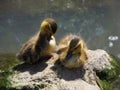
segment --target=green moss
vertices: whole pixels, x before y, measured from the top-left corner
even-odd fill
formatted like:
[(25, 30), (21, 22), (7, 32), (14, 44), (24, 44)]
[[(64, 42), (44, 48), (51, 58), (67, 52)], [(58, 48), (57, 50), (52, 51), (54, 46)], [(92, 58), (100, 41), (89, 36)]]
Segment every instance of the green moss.
[[(120, 79), (119, 75), (120, 77), (120, 61), (115, 58), (115, 57), (111, 55), (112, 61), (110, 62), (111, 64), (111, 69), (105, 69), (105, 70), (101, 72), (97, 72), (97, 74), (100, 80), (99, 80), (104, 90), (113, 90), (113, 88), (117, 88), (113, 86), (116, 86), (116, 84), (112, 82), (114, 82), (119, 79)], [(120, 85), (120, 82), (117, 83)]]
[(15, 54), (11, 54), (7, 53), (8, 54), (0, 54), (0, 71), (2, 72), (3, 71), (7, 71), (11, 68), (16, 64), (20, 62), (17, 60), (16, 59)]
[(12, 75), (13, 71), (12, 72), (12, 67), (13, 67), (20, 62), (18, 60), (17, 61), (15, 55), (13, 54), (0, 54), (0, 89), (2, 90), (6, 89), (4, 90), (9, 89), (10, 85), (11, 85), (9, 79), (8, 81), (8, 76), (11, 75)]
[(109, 83), (105, 80), (100, 80), (99, 78), (99, 81), (102, 86), (103, 90), (110, 90), (110, 83)]
[(8, 76), (12, 73), (8, 72), (4, 72), (0, 73), (0, 88), (4, 88), (2, 87), (6, 88), (10, 87), (10, 84), (11, 86), (9, 79), (8, 81)]

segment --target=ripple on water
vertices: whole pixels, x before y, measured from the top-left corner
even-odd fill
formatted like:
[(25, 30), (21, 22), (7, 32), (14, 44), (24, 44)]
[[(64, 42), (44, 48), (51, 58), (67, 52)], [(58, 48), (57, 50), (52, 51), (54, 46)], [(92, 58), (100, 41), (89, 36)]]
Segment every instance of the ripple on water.
[(113, 45), (113, 42), (110, 41), (109, 43), (109, 47), (113, 47), (114, 43)]
[(112, 41), (116, 41), (120, 38), (117, 36), (112, 36), (112, 35), (108, 37), (108, 40)]
[(120, 52), (117, 56), (120, 60)]

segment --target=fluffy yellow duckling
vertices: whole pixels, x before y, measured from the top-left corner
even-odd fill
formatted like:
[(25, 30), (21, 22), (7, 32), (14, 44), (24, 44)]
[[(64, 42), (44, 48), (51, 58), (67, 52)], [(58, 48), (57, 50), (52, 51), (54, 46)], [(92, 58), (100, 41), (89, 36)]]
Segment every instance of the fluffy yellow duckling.
[(26, 62), (27, 63), (34, 63), (38, 61), (43, 57), (51, 55), (52, 52), (56, 44), (55, 38), (54, 38), (53, 34), (55, 34), (57, 29), (57, 24), (55, 20), (51, 18), (48, 18), (46, 19), (41, 23), (40, 30), (37, 34), (30, 39), (24, 44), (22, 46), (20, 50), (17, 54), (18, 55), (16, 55), (19, 60), (22, 60)]
[(79, 36), (70, 34), (71, 35), (68, 35), (60, 41), (60, 42), (58, 46), (57, 52), (59, 55), (60, 60), (63, 65), (68, 68), (77, 68), (82, 66), (88, 58), (87, 52), (87, 48), (84, 42)]

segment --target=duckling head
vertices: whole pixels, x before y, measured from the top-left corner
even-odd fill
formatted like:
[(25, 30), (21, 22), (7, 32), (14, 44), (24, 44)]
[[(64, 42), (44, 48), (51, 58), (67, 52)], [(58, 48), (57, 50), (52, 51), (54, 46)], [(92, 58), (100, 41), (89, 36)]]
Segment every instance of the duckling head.
[(48, 18), (46, 19), (42, 22), (40, 27), (41, 31), (39, 31), (43, 34), (50, 35), (50, 36), (56, 33), (57, 29), (57, 24), (55, 20), (51, 18)]
[(83, 45), (82, 39), (81, 41), (79, 38), (75, 38), (71, 40), (69, 44), (68, 52), (66, 56), (66, 60), (70, 59), (72, 56), (72, 55), (76, 55), (81, 54), (81, 50), (84, 46)]

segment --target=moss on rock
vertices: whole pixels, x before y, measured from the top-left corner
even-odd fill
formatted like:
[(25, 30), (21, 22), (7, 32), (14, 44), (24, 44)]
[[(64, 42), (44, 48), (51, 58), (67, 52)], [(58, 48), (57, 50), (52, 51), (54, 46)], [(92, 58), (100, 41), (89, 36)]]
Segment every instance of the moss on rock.
[(110, 55), (110, 56), (112, 60), (110, 61), (111, 67), (110, 69), (106, 69), (100, 72), (98, 70), (97, 74), (99, 78), (99, 80), (104, 90), (114, 90), (112, 89), (117, 88), (116, 83), (119, 84), (120, 84), (120, 81), (119, 82), (116, 80), (120, 80), (120, 66), (120, 62), (117, 58), (112, 55)]

